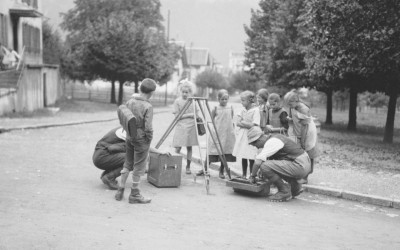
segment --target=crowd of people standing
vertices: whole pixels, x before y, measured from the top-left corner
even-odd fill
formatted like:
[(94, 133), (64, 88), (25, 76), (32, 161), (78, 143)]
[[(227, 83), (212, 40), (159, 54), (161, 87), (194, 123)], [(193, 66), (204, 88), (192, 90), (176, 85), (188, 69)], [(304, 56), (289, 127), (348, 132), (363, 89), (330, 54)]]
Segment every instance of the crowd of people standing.
[[(298, 94), (294, 91), (288, 92), (282, 99), (278, 93), (269, 93), (267, 89), (260, 89), (255, 93), (251, 91), (243, 91), (240, 95), (242, 107), (237, 114), (229, 103), (229, 92), (221, 88), (217, 95), (219, 104), (212, 108), (211, 117), (214, 122), (224, 157), (227, 162), (235, 162), (239, 158), (242, 166), (242, 178), (252, 183), (256, 182), (258, 178), (267, 180), (278, 188), (278, 193), (267, 197), (271, 201), (286, 201), (298, 195), (303, 191), (301, 184), (307, 182), (308, 175), (313, 172), (314, 160), (318, 155), (317, 145), (317, 130), (308, 106), (302, 102)], [(143, 130), (138, 138), (130, 138), (122, 135), (121, 129), (115, 129), (109, 132), (101, 141), (108, 137), (113, 137), (115, 142), (118, 146), (113, 147), (111, 141), (106, 143), (99, 141), (92, 159), (98, 168), (105, 170), (101, 177), (102, 181), (113, 190), (119, 188), (115, 198), (121, 201), (128, 172), (133, 171), (133, 184), (130, 199), (130, 203), (148, 203), (151, 199), (144, 198), (139, 191), (140, 176), (144, 174), (145, 161), (150, 150), (154, 150), (149, 147), (152, 137), (152, 108), (148, 100), (155, 89), (155, 82), (150, 79), (145, 79), (140, 88), (140, 95), (133, 98), (127, 104), (134, 114), (139, 118), (138, 127)], [(175, 127), (175, 132), (172, 145), (178, 154), (182, 147), (186, 147), (187, 155), (185, 173), (191, 175), (192, 147), (198, 145), (195, 117), (199, 117), (199, 111), (191, 105), (181, 114), (186, 102), (193, 94), (193, 83), (186, 80), (181, 83), (179, 87), (180, 96), (174, 102), (174, 116), (181, 116)], [(224, 166), (214, 143), (210, 138), (208, 147), (208, 163), (215, 162), (221, 162), (219, 177), (225, 179)], [(116, 164), (108, 164), (106, 159), (99, 162), (100, 149), (104, 151), (104, 147), (109, 151), (118, 154), (118, 161), (114, 160)], [(115, 180), (121, 173), (124, 178), (119, 187)], [(201, 170), (196, 175), (204, 175), (205, 171)]]

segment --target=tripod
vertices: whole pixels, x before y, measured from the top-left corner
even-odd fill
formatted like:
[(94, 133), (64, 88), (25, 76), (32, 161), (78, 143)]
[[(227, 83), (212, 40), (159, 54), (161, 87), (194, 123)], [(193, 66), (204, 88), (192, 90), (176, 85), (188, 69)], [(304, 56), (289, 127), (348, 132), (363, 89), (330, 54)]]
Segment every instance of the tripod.
[[(210, 175), (208, 171), (209, 170), (209, 166), (208, 145), (209, 135), (216, 148), (223, 167), (228, 175), (229, 179), (231, 179), (230, 170), (228, 167), (227, 163), (221, 144), (215, 124), (211, 116), (211, 113), (207, 98), (197, 97), (189, 97), (182, 109), (179, 113), (175, 118), (157, 144), (155, 148), (159, 148), (165, 140), (189, 107), (193, 105), (195, 126), (196, 130), (197, 141), (199, 142), (199, 148), (200, 160), (202, 168), (204, 173), (204, 177), (207, 194), (209, 194)], [(206, 164), (204, 164), (202, 155), (201, 150), (199, 138), (197, 125), (200, 124), (197, 120), (197, 116), (196, 107), (200, 107), (199, 108), (204, 119), (203, 124), (206, 124), (206, 160)], [(211, 128), (210, 123), (212, 126)]]

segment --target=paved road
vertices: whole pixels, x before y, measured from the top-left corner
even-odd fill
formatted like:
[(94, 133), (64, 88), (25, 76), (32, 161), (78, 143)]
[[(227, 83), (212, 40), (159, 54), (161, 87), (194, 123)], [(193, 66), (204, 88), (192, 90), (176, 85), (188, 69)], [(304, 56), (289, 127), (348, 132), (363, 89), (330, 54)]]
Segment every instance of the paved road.
[[(400, 249), (400, 223), (399, 210), (364, 205), (357, 203), (320, 196), (305, 194), (296, 199), (286, 203), (270, 203), (261, 198), (254, 198), (236, 194), (217, 178), (211, 178), (211, 195), (207, 195), (200, 178), (195, 183), (191, 176), (183, 175), (181, 188), (159, 189), (143, 181), (143, 194), (154, 199), (150, 205), (131, 205), (125, 200), (118, 202), (113, 199), (114, 191), (106, 190), (99, 178), (101, 172), (92, 165), (91, 158), (95, 142), (109, 130), (118, 125), (116, 121), (109, 122), (13, 132), (0, 134), (0, 182), (2, 186), (0, 193), (0, 249), (269, 249)], [(166, 128), (170, 121), (159, 114), (157, 122)], [(156, 131), (154, 145), (164, 129)], [(162, 145), (168, 149), (171, 137)]]

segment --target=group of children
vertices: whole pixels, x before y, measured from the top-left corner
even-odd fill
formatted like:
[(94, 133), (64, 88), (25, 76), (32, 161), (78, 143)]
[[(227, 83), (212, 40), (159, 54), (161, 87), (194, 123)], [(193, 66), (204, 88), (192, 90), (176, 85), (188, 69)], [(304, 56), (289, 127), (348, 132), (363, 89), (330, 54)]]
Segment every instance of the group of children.
[[(217, 93), (219, 105), (212, 109), (211, 116), (214, 122), (221, 143), (221, 147), (227, 162), (236, 162), (236, 158), (240, 158), (242, 166), (242, 178), (247, 178), (248, 169), (251, 174), (256, 154), (257, 156), (258, 148), (248, 144), (247, 134), (248, 130), (254, 126), (258, 126), (263, 130), (265, 134), (274, 133), (279, 133), (287, 136), (301, 145), (304, 150), (308, 153), (312, 164), (310, 175), (313, 171), (314, 160), (318, 155), (316, 148), (317, 136), (317, 130), (308, 106), (301, 101), (298, 94), (293, 91), (288, 92), (284, 97), (284, 101), (282, 102), (280, 95), (275, 93), (268, 94), (267, 89), (260, 89), (256, 94), (250, 91), (245, 91), (240, 94), (241, 103), (243, 107), (238, 114), (234, 114), (233, 106), (228, 105), (229, 95), (227, 91), (223, 89)], [(176, 127), (173, 141), (173, 145), (178, 153), (183, 146), (187, 147), (187, 158), (186, 173), (191, 175), (190, 165), (192, 157), (192, 146), (198, 145), (194, 119), (194, 112), (193, 108), (188, 108)], [(187, 99), (193, 94), (193, 85), (188, 82), (184, 82), (180, 87), (181, 96), (174, 102), (174, 115), (178, 115)], [(208, 152), (209, 163), (220, 161), (218, 153), (212, 140), (210, 138), (209, 143)], [(223, 165), (221, 161), (219, 177), (225, 179)], [(203, 169), (197, 173), (197, 175), (204, 175)], [(307, 183), (307, 177), (302, 181)], [(284, 103), (287, 109), (283, 108)]]
[[(293, 91), (286, 94), (284, 100), (288, 107), (288, 112), (284, 109), (279, 95), (274, 93), (270, 94), (266, 89), (261, 89), (255, 94), (250, 91), (245, 91), (240, 94), (241, 103), (243, 107), (236, 116), (232, 106), (228, 104), (229, 92), (223, 89), (218, 92), (219, 105), (212, 110), (211, 117), (214, 122), (225, 158), (227, 162), (236, 162), (236, 158), (241, 158), (243, 179), (247, 177), (247, 168), (251, 174), (256, 155), (258, 151), (256, 147), (249, 145), (247, 134), (250, 128), (257, 125), (266, 133), (280, 133), (288, 136), (300, 144), (307, 152), (312, 160), (317, 156), (316, 144), (317, 138), (317, 131), (308, 106), (301, 102), (298, 95)], [(156, 88), (156, 82), (151, 79), (143, 79), (139, 89), (141, 93), (129, 100), (126, 105), (132, 112), (136, 119), (137, 133), (136, 138), (126, 138), (126, 156), (122, 171), (121, 182), (115, 197), (118, 201), (122, 199), (126, 182), (129, 172), (134, 171), (132, 176), (133, 182), (129, 199), (129, 203), (148, 203), (152, 200), (142, 197), (139, 188), (140, 178), (144, 174), (147, 159), (153, 135), (152, 121), (153, 117), (153, 108), (149, 101)], [(191, 174), (192, 146), (199, 145), (194, 117), (198, 117), (198, 110), (191, 105), (185, 111), (176, 125), (172, 144), (178, 154), (183, 146), (187, 148), (187, 155), (186, 174)], [(188, 99), (193, 93), (193, 83), (184, 80), (179, 87), (181, 96), (174, 101), (174, 111), (175, 117), (179, 115)], [(209, 163), (221, 161), (216, 147), (213, 140), (209, 140), (208, 155)], [(224, 168), (221, 162), (219, 177), (224, 178)], [(198, 175), (205, 174), (201, 170)]]

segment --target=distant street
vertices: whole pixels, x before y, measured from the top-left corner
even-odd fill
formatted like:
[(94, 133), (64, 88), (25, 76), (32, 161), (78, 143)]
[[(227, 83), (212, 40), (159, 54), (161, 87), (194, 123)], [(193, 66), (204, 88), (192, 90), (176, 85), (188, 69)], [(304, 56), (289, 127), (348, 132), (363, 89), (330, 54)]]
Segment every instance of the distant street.
[[(192, 176), (183, 175), (181, 188), (155, 188), (144, 179), (142, 183), (144, 195), (154, 199), (150, 205), (132, 205), (127, 202), (128, 190), (125, 194), (125, 199), (120, 202), (114, 201), (114, 191), (108, 191), (99, 179), (101, 172), (93, 166), (91, 159), (95, 143), (110, 129), (118, 126), (117, 121), (45, 129), (20, 131), (0, 134), (1, 147), (0, 156), (1, 161), (0, 222), (0, 249), (221, 249), (400, 249), (400, 219), (398, 210), (378, 207), (304, 193), (299, 198), (286, 203), (269, 203), (263, 198), (254, 198), (236, 194), (212, 173), (211, 186), (211, 195), (207, 195), (201, 177), (194, 182)], [(171, 113), (155, 114), (156, 133), (153, 144), (157, 143), (172, 119)], [(168, 149), (172, 136), (162, 146)], [(194, 171), (198, 170), (200, 166), (194, 166)]]

